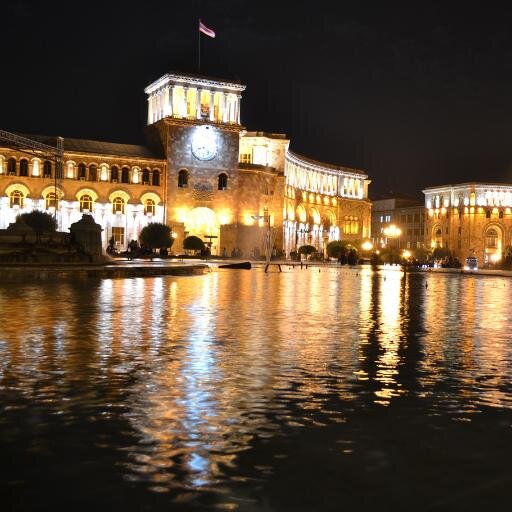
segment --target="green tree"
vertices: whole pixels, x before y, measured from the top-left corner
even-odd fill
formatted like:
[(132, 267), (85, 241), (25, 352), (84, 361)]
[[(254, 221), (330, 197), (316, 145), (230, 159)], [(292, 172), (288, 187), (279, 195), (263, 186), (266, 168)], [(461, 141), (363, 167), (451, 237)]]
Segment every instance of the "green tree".
[(41, 236), (45, 231), (51, 233), (56, 231), (57, 224), (55, 218), (51, 215), (45, 212), (34, 210), (34, 211), (27, 213), (22, 214), (17, 217), (20, 221), (25, 223), (25, 224), (33, 229), (36, 235), (37, 241), (39, 241)]
[(139, 238), (142, 244), (152, 249), (162, 249), (171, 247), (174, 240), (171, 236), (171, 228), (165, 224), (159, 223), (150, 223), (141, 230)]
[(189, 236), (184, 239), (183, 245), (184, 249), (194, 251), (204, 251), (205, 249), (205, 244), (199, 237), (195, 236)]

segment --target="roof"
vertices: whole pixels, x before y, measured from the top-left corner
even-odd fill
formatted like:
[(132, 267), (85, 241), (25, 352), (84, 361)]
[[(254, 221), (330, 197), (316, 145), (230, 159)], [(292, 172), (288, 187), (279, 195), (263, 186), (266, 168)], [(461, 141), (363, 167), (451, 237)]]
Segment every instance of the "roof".
[(272, 133), (260, 131), (248, 131), (244, 133), (243, 137), (262, 137), (274, 139), (280, 139), (287, 140), (287, 138), (286, 134), (280, 133)]
[(290, 150), (288, 150), (286, 155), (290, 155), (293, 158), (299, 161), (313, 165), (318, 167), (322, 167), (328, 169), (361, 175), (363, 177), (367, 176), (365, 172), (361, 170), (344, 166), (339, 166), (332, 164), (321, 162), (301, 155)]
[(512, 187), (512, 183), (484, 182), (465, 182), (463, 183), (442, 185), (427, 187), (423, 190), (424, 193), (430, 191), (440, 190), (452, 188), (482, 187)]
[[(163, 155), (145, 146), (139, 145), (108, 142), (73, 138), (63, 138), (65, 152), (83, 153), (87, 153), (112, 156), (122, 156), (136, 158), (159, 159), (164, 159)], [(50, 146), (57, 147), (57, 137), (51, 136), (18, 133), (22, 136), (42, 143)]]

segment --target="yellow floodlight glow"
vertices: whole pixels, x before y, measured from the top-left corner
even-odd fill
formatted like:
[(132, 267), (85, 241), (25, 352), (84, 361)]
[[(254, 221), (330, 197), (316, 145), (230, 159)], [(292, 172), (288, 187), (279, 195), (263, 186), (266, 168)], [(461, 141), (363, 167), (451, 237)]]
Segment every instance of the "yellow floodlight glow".
[(408, 259), (412, 258), (411, 257), (411, 252), (408, 250), (404, 250), (403, 253), (403, 258)]
[(364, 241), (361, 247), (363, 251), (371, 251), (373, 248), (373, 244), (369, 241)]
[(495, 253), (490, 256), (490, 259), (492, 263), (496, 263), (501, 260), (501, 255), (497, 253)]
[(396, 226), (392, 224), (392, 225), (387, 226), (383, 231), (386, 237), (391, 238), (395, 238), (400, 236), (402, 232), (401, 229)]

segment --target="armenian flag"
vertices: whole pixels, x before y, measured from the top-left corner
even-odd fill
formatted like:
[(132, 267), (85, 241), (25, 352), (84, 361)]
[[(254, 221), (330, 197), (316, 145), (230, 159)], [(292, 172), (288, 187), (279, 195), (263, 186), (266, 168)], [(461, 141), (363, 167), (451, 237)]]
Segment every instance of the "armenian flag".
[(215, 38), (215, 32), (211, 29), (204, 25), (200, 19), (199, 22), (199, 31), (208, 36), (212, 38)]

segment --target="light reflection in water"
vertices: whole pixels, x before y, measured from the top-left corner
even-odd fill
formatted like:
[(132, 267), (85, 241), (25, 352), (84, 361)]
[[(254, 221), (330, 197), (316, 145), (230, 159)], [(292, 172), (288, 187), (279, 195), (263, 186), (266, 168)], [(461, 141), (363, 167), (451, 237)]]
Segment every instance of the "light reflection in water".
[[(49, 416), (58, 415), (67, 425), (108, 422), (97, 445), (120, 451), (126, 478), (147, 482), (151, 490), (210, 489), (236, 476), (238, 454), (286, 429), (346, 422), (347, 409), (389, 406), (404, 400), (417, 400), (419, 415), (442, 414), (467, 417), (483, 406), (511, 408), (511, 353), (509, 338), (512, 322), (508, 311), (511, 289), (504, 279), (425, 274), (405, 276), (394, 268), (376, 272), (368, 268), (356, 270), (335, 268), (270, 274), (259, 272), (221, 272), (185, 279), (166, 278), (90, 281), (87, 286), (65, 282), (0, 288), (0, 396), (3, 406), (28, 410), (36, 406)], [(16, 430), (16, 425), (0, 418), (0, 427)]]

